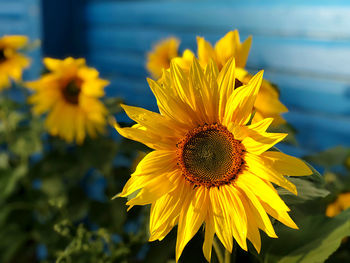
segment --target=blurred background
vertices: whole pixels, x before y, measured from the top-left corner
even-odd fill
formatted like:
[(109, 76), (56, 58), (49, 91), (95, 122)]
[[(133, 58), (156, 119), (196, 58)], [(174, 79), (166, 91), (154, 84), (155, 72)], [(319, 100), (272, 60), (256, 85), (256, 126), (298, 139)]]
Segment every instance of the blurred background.
[[(42, 69), (41, 59), (45, 57), (64, 58), (69, 56), (86, 58), (89, 65), (99, 70), (102, 77), (112, 82), (106, 89), (107, 97), (121, 97), (127, 104), (144, 107), (150, 110), (156, 110), (156, 103), (146, 81), (147, 73), (145, 66), (147, 53), (157, 41), (170, 36), (178, 37), (181, 41), (180, 50), (187, 48), (196, 51), (196, 35), (203, 36), (213, 44), (231, 30), (238, 29), (242, 40), (252, 34), (253, 42), (246, 69), (252, 72), (264, 69), (266, 79), (278, 85), (281, 93), (281, 100), (290, 110), (283, 116), (295, 128), (298, 145), (280, 145), (281, 149), (287, 153), (299, 156), (311, 155), (338, 145), (350, 146), (350, 2), (346, 0), (267, 0), (263, 1), (255, 0), (222, 0), (144, 1), (128, 0), (122, 1), (110, 0), (0, 0), (0, 36), (7, 34), (18, 34), (30, 36), (31, 41), (41, 40), (41, 46), (30, 53), (34, 65), (25, 73), (25, 80), (37, 79)], [(121, 188), (121, 184), (106, 194), (106, 180), (99, 176), (101, 170), (86, 166), (89, 174), (80, 185), (95, 202), (106, 202)], [(115, 158), (117, 150), (109, 149), (110, 157), (115, 166), (130, 164), (135, 155), (127, 153), (128, 158), (121, 156)], [(133, 261), (143, 261), (144, 257), (152, 258), (151, 254), (145, 252), (150, 250), (141, 245), (143, 237), (136, 241), (138, 252)], [(35, 252), (44, 261), (49, 257), (48, 246), (35, 243)], [(112, 231), (121, 228), (135, 234), (136, 225), (140, 223), (137, 216), (142, 212), (138, 211), (131, 215), (137, 218), (125, 227), (119, 226)], [(85, 222), (89, 221), (89, 230), (99, 228), (84, 217)], [(126, 179), (130, 171), (125, 168), (121, 173)], [(117, 209), (125, 209), (124, 200), (121, 200)], [(96, 219), (99, 223), (104, 222), (108, 226), (108, 220)], [(85, 189), (89, 182), (95, 187)], [(114, 239), (121, 240), (120, 235), (114, 235)], [(200, 252), (200, 244), (193, 247)], [(7, 262), (25, 262), (13, 260)]]
[(86, 57), (89, 64), (101, 71), (102, 76), (110, 80), (111, 84), (107, 89), (108, 96), (121, 96), (130, 104), (141, 106), (151, 109), (155, 109), (155, 101), (146, 83), (145, 56), (154, 43), (165, 37), (175, 36), (181, 39), (180, 49), (190, 48), (196, 50), (196, 35), (203, 36), (213, 43), (230, 30), (238, 29), (243, 40), (249, 35), (253, 35), (253, 42), (247, 66), (250, 71), (265, 69), (267, 79), (278, 85), (281, 91), (281, 100), (291, 111), (284, 116), (298, 131), (297, 139), (306, 153), (325, 149), (331, 146), (350, 143), (350, 3), (345, 0), (278, 1), (273, 0), (261, 1), (256, 0), (238, 1), (152, 1), (80, 0), (0, 0), (0, 34), (28, 34), (32, 40), (42, 39), (42, 47), (35, 54), (37, 66), (31, 71), (39, 70), (39, 59), (41, 55), (62, 58), (70, 55), (76, 57)]

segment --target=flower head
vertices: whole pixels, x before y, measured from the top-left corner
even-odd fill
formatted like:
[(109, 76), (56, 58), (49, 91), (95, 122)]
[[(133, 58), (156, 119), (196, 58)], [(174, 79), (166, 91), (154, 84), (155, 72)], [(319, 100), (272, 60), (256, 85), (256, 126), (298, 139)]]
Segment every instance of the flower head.
[(0, 39), (0, 90), (10, 86), (10, 79), (16, 81), (20, 81), (22, 78), (22, 73), (23, 69), (28, 67), (30, 63), (30, 59), (26, 57), (18, 52), (18, 50), (24, 47), (28, 42), (28, 38), (25, 36), (5, 36)]
[(268, 118), (251, 125), (253, 109), (262, 81), (262, 71), (253, 77), (243, 86), (236, 78), (237, 72), (232, 58), (219, 70), (214, 62), (210, 60), (203, 71), (198, 61), (194, 58), (187, 74), (177, 63), (172, 62), (169, 71), (165, 71), (161, 83), (149, 79), (149, 84), (156, 98), (160, 113), (156, 113), (140, 108), (123, 105), (124, 109), (130, 118), (137, 122), (132, 128), (121, 128), (116, 124), (117, 131), (124, 137), (138, 141), (153, 149), (139, 164), (119, 196), (125, 197), (137, 191), (136, 195), (126, 203), (130, 206), (151, 204), (150, 227), (150, 241), (163, 239), (175, 225), (178, 225), (176, 249), (176, 260), (178, 260), (185, 246), (204, 223), (205, 231), (203, 250), (206, 259), (210, 262), (213, 239), (215, 233), (228, 251), (232, 251), (233, 239), (246, 251), (248, 238), (259, 253), (261, 245), (259, 229), (263, 230), (271, 237), (277, 238), (270, 220), (268, 214), (290, 227), (298, 228), (288, 214), (289, 209), (279, 196), (273, 184), (283, 187), (296, 194), (296, 187), (284, 176), (299, 176), (311, 174), (311, 170), (300, 160), (270, 148), (285, 138), (286, 134), (265, 132), (274, 119)]
[(147, 69), (151, 74), (153, 78), (159, 78), (162, 74), (162, 69), (164, 68), (166, 69), (170, 67), (170, 63), (171, 59), (178, 56), (178, 49), (180, 42), (177, 38), (171, 37), (161, 41), (155, 45), (152, 51), (147, 54), (147, 63), (146, 67)]
[(99, 74), (97, 70), (86, 66), (84, 59), (78, 59), (68, 58), (61, 60), (49, 58), (44, 58), (44, 64), (50, 73), (44, 74), (40, 80), (27, 83), (27, 86), (35, 92), (29, 99), (29, 102), (34, 105), (32, 110), (37, 114), (48, 113), (46, 121), (46, 126), (50, 134), (55, 136), (59, 136), (69, 142), (76, 141), (78, 144), (83, 142), (87, 134), (94, 138), (99, 133), (103, 132), (106, 122), (107, 109), (99, 99), (104, 96), (104, 87), (109, 84), (108, 81), (99, 78)]

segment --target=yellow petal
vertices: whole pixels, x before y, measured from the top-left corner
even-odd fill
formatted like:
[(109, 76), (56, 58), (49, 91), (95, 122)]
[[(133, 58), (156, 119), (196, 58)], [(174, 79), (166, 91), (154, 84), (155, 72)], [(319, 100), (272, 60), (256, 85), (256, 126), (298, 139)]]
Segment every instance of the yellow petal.
[(241, 125), (245, 125), (250, 119), (255, 101), (261, 85), (263, 75), (263, 71), (258, 72), (250, 81), (247, 85), (242, 86), (234, 90), (234, 91), (230, 96), (227, 103), (226, 110), (225, 118), (223, 123), (227, 126), (231, 122)]
[(243, 194), (241, 189), (236, 189), (241, 192), (241, 199), (243, 206), (244, 206), (247, 219), (247, 229), (248, 227), (247, 237), (253, 245), (258, 253), (260, 253), (261, 247), (261, 240), (259, 231), (259, 227), (256, 221), (256, 218), (251, 210), (249, 202), (247, 199), (246, 195), (244, 193)]
[(294, 229), (298, 229), (297, 225), (294, 222), (286, 211), (282, 210), (278, 210), (274, 209), (268, 204), (264, 202), (262, 202), (262, 204), (264, 208), (267, 212), (269, 214), (276, 219), (287, 226)]
[[(249, 36), (242, 44), (238, 53), (236, 57), (236, 63), (238, 67), (245, 68), (248, 57), (250, 50), (252, 42), (252, 36)], [(239, 42), (239, 39), (238, 40)]]
[(231, 58), (224, 66), (220, 72), (217, 78), (217, 82), (219, 95), (219, 110), (218, 115), (220, 121), (222, 121), (225, 115), (226, 105), (229, 98), (233, 93), (235, 86), (235, 60)]
[(283, 175), (294, 176), (302, 176), (311, 175), (312, 173), (311, 169), (308, 167), (306, 163), (299, 159), (295, 157), (290, 156), (281, 152), (275, 151), (266, 151), (268, 152), (264, 152), (261, 156), (267, 158), (272, 161), (272, 167)]
[[(170, 120), (159, 114), (138, 107), (128, 106), (121, 103), (121, 106), (125, 111), (128, 116), (135, 121), (146, 128), (147, 130), (152, 132), (156, 134), (160, 134), (174, 138), (176, 141), (183, 136), (186, 131), (184, 131)], [(177, 139), (175, 135), (177, 135)]]
[(256, 186), (255, 184), (253, 189), (247, 185), (247, 182), (243, 182), (239, 179), (236, 183), (237, 187), (239, 187), (246, 197), (247, 202), (249, 205), (248, 209), (253, 213), (253, 216), (259, 228), (263, 230), (269, 237), (276, 238), (277, 236), (274, 230), (270, 220), (266, 213), (266, 212), (262, 205), (260, 201), (257, 197), (255, 193)]
[(213, 240), (215, 232), (215, 228), (214, 223), (212, 211), (210, 204), (209, 202), (208, 207), (208, 214), (205, 221), (205, 234), (203, 246), (203, 253), (207, 261), (210, 262), (211, 258), (212, 247), (213, 245)]
[(162, 74), (162, 70), (165, 69), (165, 70), (169, 68), (171, 59), (177, 57), (178, 55), (178, 49), (180, 42), (180, 40), (174, 37), (170, 37), (159, 42), (153, 47), (152, 51), (147, 54), (147, 62), (146, 66), (147, 70), (151, 73), (152, 77), (156, 78), (156, 79), (160, 78)]
[(249, 129), (259, 133), (262, 134), (264, 134), (269, 127), (273, 121), (273, 118), (267, 118), (255, 123), (248, 126)]
[(213, 116), (213, 105), (214, 103), (211, 95), (212, 91), (201, 67), (196, 59), (194, 57), (192, 65), (190, 69), (189, 88), (190, 97), (192, 102), (194, 112), (199, 113), (198, 120), (203, 123), (213, 123), (213, 118), (209, 119), (208, 116)]
[(222, 193), (226, 198), (228, 202), (231, 215), (232, 219), (232, 233), (235, 239), (242, 249), (247, 250), (246, 237), (247, 239), (247, 220), (245, 210), (242, 203), (241, 198), (241, 194), (231, 185), (226, 185), (221, 188)]
[(231, 226), (232, 220), (230, 214), (229, 204), (227, 203), (225, 199), (222, 195), (220, 190), (215, 187), (211, 187), (209, 192), (214, 224), (216, 234), (228, 252), (232, 252), (233, 241), (232, 236), (233, 235)]
[(63, 61), (58, 59), (50, 58), (45, 58), (44, 57), (43, 62), (46, 68), (50, 70), (50, 71), (54, 71), (59, 70), (62, 65)]
[(265, 133), (261, 134), (255, 133), (250, 133), (251, 138), (247, 136), (247, 137), (243, 139), (242, 143), (247, 151), (254, 154), (259, 155), (268, 150), (276, 144), (283, 140), (288, 134), (280, 133)]
[(219, 63), (222, 66), (232, 57), (236, 59), (236, 48), (234, 38), (235, 38), (234, 33), (233, 31), (230, 31), (215, 44), (215, 51), (217, 55), (217, 59)]
[(248, 168), (249, 172), (250, 172), (259, 177), (265, 180), (269, 181), (278, 185), (286, 189), (296, 195), (297, 195), (297, 190), (295, 185), (289, 181), (284, 177), (277, 172), (265, 162), (264, 163), (264, 159), (259, 157), (248, 152), (245, 155), (244, 159)]
[(167, 235), (170, 230), (174, 227), (178, 220), (179, 215), (184, 204), (185, 199), (183, 198), (188, 192), (192, 190), (190, 184), (183, 179), (182, 181), (180, 178), (180, 181), (176, 188), (171, 192), (163, 196), (154, 203), (152, 204), (150, 218), (150, 240), (162, 239)]
[(6, 47), (15, 49), (19, 49), (25, 46), (28, 42), (28, 37), (20, 35), (5, 35), (7, 36), (3, 36), (0, 40), (0, 47)]
[(262, 179), (255, 175), (250, 173), (249, 171), (245, 171), (244, 173), (240, 175), (236, 181), (240, 183), (240, 187), (245, 184), (245, 188), (247, 188), (254, 192), (255, 196), (259, 197), (264, 202), (268, 203), (274, 208), (279, 210), (290, 211), (290, 210), (284, 202), (279, 196), (278, 193), (276, 193), (275, 189), (268, 184)]
[(176, 153), (173, 151), (169, 151), (157, 150), (149, 153), (139, 162), (134, 173), (133, 172), (132, 176), (141, 175), (150, 175), (158, 173), (162, 173), (168, 171), (170, 171), (176, 168)]
[(163, 136), (152, 133), (146, 130), (133, 127), (122, 128), (118, 125), (119, 124), (115, 122), (114, 127), (118, 132), (122, 136), (142, 143), (153, 149), (160, 150), (174, 150), (176, 147), (176, 141), (171, 141)]
[(184, 127), (184, 129), (190, 129), (198, 125), (196, 122), (196, 115), (188, 104), (183, 103), (178, 97), (176, 97), (170, 93), (169, 89), (165, 90), (156, 82), (150, 79), (147, 79), (150, 87), (153, 93), (157, 100), (157, 104), (161, 114), (169, 118), (173, 121), (176, 122), (179, 127)]
[(183, 71), (189, 71), (190, 67), (192, 63), (193, 59), (195, 56), (191, 50), (187, 49), (183, 52), (183, 53), (182, 57), (176, 57), (172, 59), (172, 62), (178, 64), (176, 65), (180, 66)]
[(209, 196), (207, 188), (203, 187), (199, 187), (193, 191), (195, 193), (187, 193), (186, 203), (184, 203), (179, 219), (177, 239), (176, 246), (176, 261), (178, 261), (183, 250), (186, 245), (192, 238), (201, 226), (207, 214), (208, 200)]
[(210, 60), (210, 59), (214, 59), (212, 60), (217, 61), (216, 54), (214, 49), (211, 44), (202, 37), (197, 37), (197, 45), (198, 51), (197, 49), (198, 57), (199, 61), (204, 64), (206, 65)]
[[(176, 187), (179, 182), (179, 177), (183, 176), (178, 171), (174, 171), (167, 174), (163, 174), (150, 178), (150, 176), (134, 176), (129, 179), (129, 181), (133, 180), (133, 185), (123, 187), (132, 192), (128, 189), (140, 189), (140, 185), (143, 188), (139, 191), (135, 198), (133, 198), (126, 203), (126, 204), (130, 206), (139, 205), (144, 205), (148, 204), (153, 203), (161, 197), (166, 194), (170, 192)], [(126, 196), (123, 193), (119, 196)], [(132, 179), (135, 178), (135, 180)]]

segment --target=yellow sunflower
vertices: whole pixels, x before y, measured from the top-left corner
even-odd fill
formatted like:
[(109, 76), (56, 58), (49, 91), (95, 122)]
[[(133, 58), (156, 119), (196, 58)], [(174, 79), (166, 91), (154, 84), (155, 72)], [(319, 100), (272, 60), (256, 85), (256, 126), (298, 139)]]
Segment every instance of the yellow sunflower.
[(332, 203), (328, 205), (326, 211), (326, 215), (329, 217), (333, 217), (339, 214), (343, 211), (349, 208), (350, 208), (350, 192), (346, 192), (346, 193), (339, 194), (336, 200)]
[(109, 82), (99, 78), (99, 74), (97, 70), (93, 68), (87, 67), (84, 59), (74, 59), (70, 57), (63, 60), (48, 58), (44, 58), (44, 64), (50, 73), (44, 74), (40, 80), (27, 83), (27, 86), (35, 92), (30, 96), (29, 103), (34, 104), (33, 108), (33, 112), (37, 114), (48, 113), (46, 121), (46, 127), (51, 135), (58, 136), (69, 142), (76, 141), (79, 145), (83, 142), (87, 134), (93, 138), (99, 133), (103, 132), (106, 124), (106, 118), (107, 110), (104, 105), (99, 99), (104, 95), (104, 88)]
[(180, 42), (177, 38), (171, 37), (161, 41), (155, 45), (152, 51), (147, 54), (147, 62), (146, 67), (149, 72), (152, 76), (153, 78), (157, 78), (161, 77), (163, 68), (167, 69), (170, 67), (170, 63), (171, 59), (178, 56), (178, 50)]
[(5, 36), (0, 39), (0, 90), (1, 90), (10, 86), (10, 79), (16, 81), (20, 81), (22, 78), (22, 71), (30, 65), (30, 59), (19, 53), (18, 50), (24, 47), (28, 42), (28, 38), (25, 36)]
[[(253, 76), (243, 69), (245, 68), (252, 41), (251, 35), (241, 44), (239, 34), (237, 30), (228, 32), (228, 33), (216, 43), (214, 47), (202, 37), (197, 37), (197, 50), (199, 62), (204, 68), (210, 60), (214, 60), (220, 70), (225, 65), (228, 60), (234, 57), (238, 68), (237, 73), (237, 79), (243, 84), (247, 84)], [(279, 125), (285, 123), (285, 121), (281, 116), (281, 114), (287, 112), (288, 110), (279, 100), (279, 93), (268, 80), (263, 80), (261, 87), (254, 106), (256, 111), (253, 121), (253, 123), (257, 122), (265, 118), (271, 117), (274, 118), (273, 125)], [(194, 55), (192, 52), (187, 51), (187, 54), (180, 57), (176, 58), (175, 62), (179, 64), (184, 70), (188, 70)]]
[(162, 83), (148, 79), (149, 85), (156, 98), (160, 113), (151, 112), (141, 108), (122, 105), (128, 116), (138, 123), (132, 127), (122, 128), (115, 124), (117, 131), (124, 137), (141, 142), (154, 150), (144, 157), (118, 197), (127, 197), (134, 193), (133, 197), (126, 204), (130, 206), (151, 204), (150, 226), (150, 241), (161, 240), (177, 225), (176, 261), (178, 261), (185, 246), (204, 224), (205, 230), (203, 253), (209, 262), (215, 233), (226, 249), (231, 252), (234, 238), (243, 250), (247, 250), (247, 238), (260, 252), (261, 244), (259, 229), (263, 230), (271, 237), (277, 238), (270, 220), (268, 214), (291, 228), (298, 228), (288, 214), (289, 209), (279, 196), (273, 184), (283, 187), (297, 195), (296, 187), (284, 176), (301, 176), (311, 174), (311, 170), (300, 160), (270, 148), (285, 138), (286, 134), (265, 132), (274, 119), (268, 118), (254, 124), (250, 124), (254, 104), (262, 82), (263, 73), (259, 72), (245, 85), (235, 88), (236, 74), (234, 59), (229, 59), (220, 72), (214, 62), (210, 60), (204, 70), (195, 58), (186, 74), (177, 64), (172, 62), (169, 71), (164, 71)]

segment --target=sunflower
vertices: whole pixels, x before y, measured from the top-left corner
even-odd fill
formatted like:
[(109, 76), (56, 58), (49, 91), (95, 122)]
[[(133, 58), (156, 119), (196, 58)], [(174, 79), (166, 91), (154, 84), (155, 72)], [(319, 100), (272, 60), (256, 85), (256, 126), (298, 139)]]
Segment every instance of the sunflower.
[(171, 59), (178, 56), (178, 50), (180, 42), (177, 38), (171, 37), (161, 41), (155, 45), (152, 51), (147, 54), (147, 62), (146, 67), (149, 72), (152, 76), (154, 78), (159, 78), (162, 74), (162, 69), (165, 68), (165, 69), (169, 68)]
[(24, 47), (28, 42), (28, 38), (24, 36), (17, 36), (3, 36), (0, 40), (0, 90), (1, 90), (10, 86), (10, 79), (16, 81), (20, 81), (22, 78), (22, 73), (23, 69), (28, 67), (30, 63), (30, 59), (26, 57), (18, 52), (18, 50)]
[(99, 74), (97, 70), (93, 68), (87, 67), (84, 59), (74, 59), (70, 57), (63, 60), (48, 58), (44, 58), (44, 64), (49, 72), (43, 75), (41, 79), (27, 83), (28, 88), (32, 89), (35, 93), (29, 97), (29, 103), (33, 104), (33, 112), (36, 114), (42, 114), (48, 112), (45, 124), (50, 134), (55, 136), (59, 136), (69, 142), (76, 141), (79, 145), (83, 142), (87, 134), (93, 138), (99, 133), (103, 132), (106, 124), (106, 118), (107, 110), (103, 104), (99, 99), (104, 95), (104, 88), (109, 82), (99, 78)]
[(339, 214), (343, 211), (349, 208), (350, 208), (350, 192), (346, 192), (338, 195), (337, 199), (332, 203), (328, 205), (326, 211), (326, 215), (329, 217), (333, 217)]
[(115, 129), (124, 137), (141, 142), (154, 150), (143, 158), (121, 192), (116, 197), (134, 196), (127, 203), (129, 209), (135, 205), (144, 205), (151, 204), (150, 225), (150, 241), (161, 240), (177, 225), (176, 261), (178, 261), (184, 248), (203, 224), (205, 228), (203, 252), (209, 262), (215, 233), (226, 249), (231, 252), (234, 238), (243, 250), (247, 250), (247, 238), (260, 252), (261, 244), (259, 229), (264, 230), (269, 237), (277, 238), (270, 220), (268, 214), (291, 228), (298, 228), (288, 214), (289, 209), (279, 196), (273, 185), (275, 184), (297, 194), (296, 187), (284, 176), (301, 176), (311, 174), (311, 171), (303, 161), (270, 148), (287, 136), (282, 133), (271, 133), (265, 132), (274, 119), (268, 118), (251, 125), (253, 107), (262, 82), (263, 73), (259, 72), (245, 85), (237, 87), (236, 70), (234, 60), (230, 59), (219, 72), (215, 62), (209, 61), (204, 71), (195, 57), (188, 72), (184, 72), (177, 63), (172, 62), (169, 71), (164, 71), (163, 82), (148, 80), (150, 87), (156, 98), (160, 113), (155, 113), (141, 108), (122, 105), (127, 115), (138, 123), (131, 127), (121, 128), (116, 122)]

